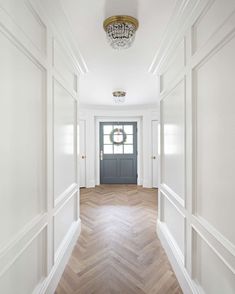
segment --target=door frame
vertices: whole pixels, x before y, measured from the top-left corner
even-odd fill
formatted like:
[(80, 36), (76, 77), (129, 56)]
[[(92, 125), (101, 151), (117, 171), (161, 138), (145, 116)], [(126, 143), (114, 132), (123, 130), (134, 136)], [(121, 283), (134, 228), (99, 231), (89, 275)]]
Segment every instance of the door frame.
[(100, 127), (100, 122), (113, 122), (117, 121), (124, 122), (136, 122), (137, 124), (137, 148), (138, 152), (137, 157), (137, 172), (138, 176), (137, 181), (137, 185), (142, 185), (143, 180), (142, 179), (142, 150), (142, 146), (141, 142), (142, 138), (142, 117), (128, 117), (123, 116), (119, 117), (95, 117), (95, 126), (96, 130), (95, 135), (96, 133), (95, 139), (96, 157), (95, 155), (96, 165), (96, 174), (95, 172), (96, 185), (100, 185), (100, 141), (99, 143), (100, 137), (100, 130), (99, 125)]
[[(78, 140), (79, 148), (79, 152), (78, 156), (79, 160), (79, 166), (78, 170), (79, 174), (79, 187), (81, 188), (85, 188), (87, 185), (87, 169), (86, 154), (87, 150), (86, 149), (86, 126), (87, 122), (86, 119), (80, 119), (78, 120), (79, 126), (79, 136)], [(80, 175), (81, 171), (80, 164), (81, 158), (80, 141), (81, 140), (80, 123), (82, 120), (84, 123), (84, 139), (83, 137), (84, 143), (84, 147), (85, 151), (84, 149), (85, 157), (84, 159), (85, 163), (84, 161), (85, 171), (84, 169), (85, 181), (84, 186), (81, 186), (80, 183)]]
[(159, 188), (159, 120), (155, 119), (154, 119), (152, 120), (151, 121), (151, 149), (152, 153), (151, 154), (151, 158), (153, 155), (153, 122), (157, 122), (157, 155), (156, 153), (157, 159), (156, 157), (157, 162), (156, 165), (157, 163), (158, 176), (157, 183), (157, 187), (154, 187), (153, 184), (153, 165), (154, 163), (152, 158), (151, 161), (151, 179), (152, 187), (155, 188)]

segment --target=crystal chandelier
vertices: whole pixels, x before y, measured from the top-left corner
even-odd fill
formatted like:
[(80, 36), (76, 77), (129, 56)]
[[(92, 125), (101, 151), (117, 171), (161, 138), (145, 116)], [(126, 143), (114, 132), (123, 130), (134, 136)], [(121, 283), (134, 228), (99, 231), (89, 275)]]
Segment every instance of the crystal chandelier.
[(124, 103), (125, 101), (126, 92), (122, 91), (115, 91), (111, 94), (113, 94), (113, 98), (115, 103), (120, 104), (120, 103)]
[(106, 19), (103, 24), (104, 28), (106, 32), (108, 41), (113, 48), (116, 49), (125, 49), (129, 48), (132, 44), (135, 38), (135, 33), (138, 28), (138, 20), (130, 16), (124, 16), (121, 15), (117, 16), (112, 16)]

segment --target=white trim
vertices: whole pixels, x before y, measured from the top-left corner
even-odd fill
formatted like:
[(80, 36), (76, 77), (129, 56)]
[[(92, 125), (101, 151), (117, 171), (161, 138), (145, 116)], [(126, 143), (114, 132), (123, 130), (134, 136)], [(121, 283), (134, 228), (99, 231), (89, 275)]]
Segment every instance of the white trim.
[(80, 109), (81, 111), (86, 110), (97, 110), (102, 111), (100, 110), (115, 111), (129, 111), (127, 110), (134, 111), (153, 110), (158, 110), (159, 106), (158, 103), (154, 104), (128, 105), (123, 106), (117, 105), (103, 105), (87, 104), (81, 103), (80, 105)]
[(54, 206), (57, 207), (62, 203), (66, 202), (68, 198), (76, 192), (78, 191), (78, 184), (76, 183), (72, 183), (70, 186), (57, 197), (56, 197), (54, 202)]
[(189, 275), (182, 262), (182, 260), (177, 249), (177, 248), (172, 240), (172, 239), (168, 233), (166, 228), (163, 223), (161, 223), (158, 219), (157, 226), (157, 233), (160, 240), (163, 246), (170, 261), (177, 278), (183, 291), (183, 293), (188, 294), (199, 294), (201, 293), (195, 282), (191, 279)]
[(54, 293), (61, 277), (65, 268), (66, 264), (67, 264), (75, 244), (80, 234), (81, 230), (81, 223), (80, 219), (75, 223), (74, 223), (72, 228), (69, 233), (69, 235), (66, 240), (63, 244), (63, 248), (61, 247), (55, 263), (49, 275), (44, 282), (41, 288), (40, 290), (39, 288), (38, 294), (49, 294)]

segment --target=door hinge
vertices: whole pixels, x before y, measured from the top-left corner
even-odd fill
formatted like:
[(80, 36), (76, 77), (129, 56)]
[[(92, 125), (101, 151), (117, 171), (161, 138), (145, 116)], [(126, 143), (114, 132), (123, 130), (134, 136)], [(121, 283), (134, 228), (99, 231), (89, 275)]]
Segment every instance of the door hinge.
[(138, 173), (136, 176), (138, 180)]

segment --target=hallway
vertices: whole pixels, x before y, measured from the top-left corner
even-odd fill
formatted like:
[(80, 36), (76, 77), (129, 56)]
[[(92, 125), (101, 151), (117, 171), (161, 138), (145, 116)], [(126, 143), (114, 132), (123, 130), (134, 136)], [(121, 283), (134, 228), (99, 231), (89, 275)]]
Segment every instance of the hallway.
[(156, 189), (146, 189), (132, 185), (102, 185), (98, 187), (90, 189), (81, 189), (81, 209), (82, 231), (56, 291), (56, 294), (67, 294), (72, 293), (81, 294), (85, 293), (90, 294), (104, 294), (108, 293), (137, 294), (151, 293), (156, 294), (178, 294), (182, 292), (173, 272), (159, 240), (156, 236), (157, 202), (157, 196)]
[(235, 169), (235, 0), (0, 0), (0, 179), (0, 294), (235, 294), (235, 199), (234, 195)]

